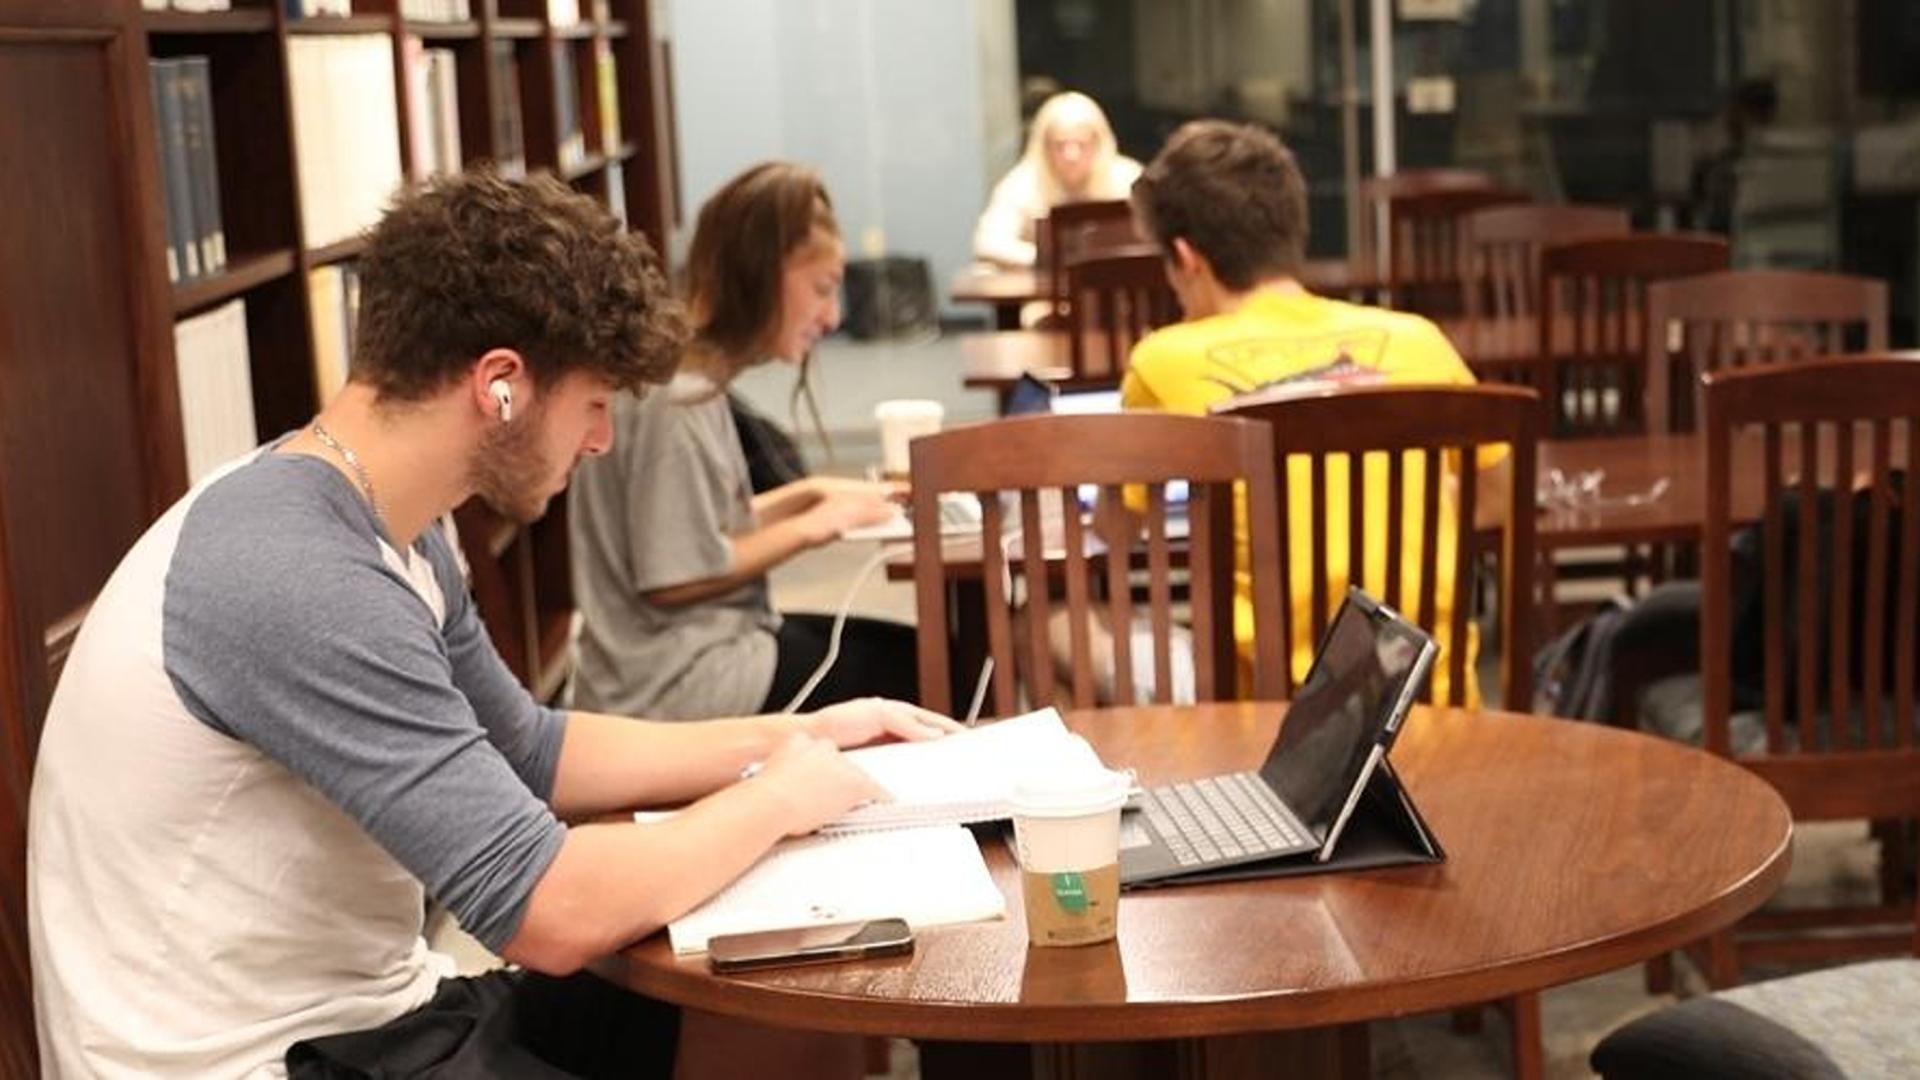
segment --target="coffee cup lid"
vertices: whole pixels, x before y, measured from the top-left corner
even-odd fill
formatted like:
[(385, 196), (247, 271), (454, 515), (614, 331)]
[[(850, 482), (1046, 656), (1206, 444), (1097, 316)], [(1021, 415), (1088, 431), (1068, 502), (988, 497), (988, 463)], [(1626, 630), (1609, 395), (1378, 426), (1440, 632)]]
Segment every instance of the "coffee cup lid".
[(1131, 784), (1130, 774), (1107, 769), (1082, 736), (1073, 735), (1064, 741), (1058, 753), (1028, 763), (1015, 781), (1011, 802), (1013, 814), (1024, 817), (1077, 817), (1116, 809), (1125, 803)]

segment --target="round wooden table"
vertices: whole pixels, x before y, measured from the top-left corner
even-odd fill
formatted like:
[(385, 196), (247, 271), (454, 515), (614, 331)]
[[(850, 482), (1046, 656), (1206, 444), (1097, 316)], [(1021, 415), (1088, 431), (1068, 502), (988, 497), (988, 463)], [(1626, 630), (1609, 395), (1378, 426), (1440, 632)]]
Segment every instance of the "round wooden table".
[[(1204, 1040), (1180, 1052), (1189, 1072), (1238, 1072), (1231, 1036), (1292, 1030), (1291, 1056), (1310, 1072), (1351, 1071), (1355, 1032), (1364, 1058), (1364, 1020), (1490, 1001), (1631, 965), (1730, 925), (1769, 896), (1787, 871), (1791, 826), (1787, 808), (1768, 785), (1732, 763), (1670, 742), (1606, 727), (1493, 712), (1416, 709), (1391, 755), (1397, 771), (1448, 855), (1442, 864), (1128, 892), (1121, 901), (1119, 941), (1099, 948), (1034, 949), (1027, 946), (1017, 872), (1001, 842), (985, 844), (988, 863), (1008, 900), (1008, 920), (921, 931), (913, 957), (726, 977), (710, 975), (703, 958), (675, 959), (662, 933), (610, 959), (597, 969), (637, 991), (691, 1007), (797, 1028), (942, 1040), (1069, 1043), (1123, 1040)], [(1259, 766), (1285, 712), (1284, 704), (1239, 704), (1081, 711), (1067, 717), (1111, 765), (1135, 767), (1147, 785)]]

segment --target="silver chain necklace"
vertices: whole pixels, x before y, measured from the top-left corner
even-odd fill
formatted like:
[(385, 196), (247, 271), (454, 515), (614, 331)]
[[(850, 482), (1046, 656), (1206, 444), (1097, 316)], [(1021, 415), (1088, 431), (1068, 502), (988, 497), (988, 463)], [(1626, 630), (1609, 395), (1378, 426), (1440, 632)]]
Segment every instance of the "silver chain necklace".
[(339, 455), (350, 469), (356, 479), (376, 517), (385, 520), (372, 483), (366, 469), (354, 451), (337, 440), (316, 420), (310, 427), (316, 439)]

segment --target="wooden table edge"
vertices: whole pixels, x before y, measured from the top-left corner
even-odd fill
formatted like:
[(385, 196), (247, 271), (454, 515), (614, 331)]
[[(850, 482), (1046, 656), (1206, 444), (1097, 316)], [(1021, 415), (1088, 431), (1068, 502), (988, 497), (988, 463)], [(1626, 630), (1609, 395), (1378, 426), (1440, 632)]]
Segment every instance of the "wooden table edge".
[[(633, 963), (624, 951), (595, 962), (593, 971), (617, 985), (692, 1008), (805, 1030), (952, 1041), (1079, 1042), (1128, 1041), (1150, 1028), (1153, 1039), (1188, 1038), (1330, 1026), (1446, 1009), (1543, 989), (1626, 967), (1701, 939), (1759, 908), (1784, 879), (1791, 860), (1792, 822), (1783, 802), (1777, 805), (1783, 829), (1768, 860), (1710, 904), (1595, 947), (1579, 943), (1482, 971), (1452, 972), (1376, 986), (1357, 984), (1310, 994), (1282, 991), (1251, 997), (1166, 1002), (980, 1003), (931, 1001), (897, 1002), (717, 980), (706, 972), (703, 959), (682, 961), (669, 969)], [(910, 958), (870, 963), (907, 964)], [(1393, 873), (1391, 868), (1361, 873)]]

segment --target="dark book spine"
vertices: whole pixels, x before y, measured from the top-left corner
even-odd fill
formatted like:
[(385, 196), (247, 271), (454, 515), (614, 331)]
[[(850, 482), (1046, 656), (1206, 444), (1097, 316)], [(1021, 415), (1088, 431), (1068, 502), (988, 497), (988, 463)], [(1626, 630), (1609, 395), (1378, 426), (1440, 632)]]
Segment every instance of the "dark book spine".
[(182, 281), (183, 269), (179, 247), (178, 221), (172, 205), (168, 170), (167, 139), (168, 125), (166, 103), (167, 94), (165, 61), (149, 60), (150, 97), (153, 116), (153, 132), (156, 155), (155, 166), (160, 180), (167, 237), (166, 258), (168, 278), (172, 284)]
[(181, 280), (186, 281), (202, 277), (206, 272), (201, 260), (197, 239), (199, 232), (192, 208), (192, 191), (185, 132), (185, 93), (183, 87), (183, 60), (155, 61), (163, 68), (165, 129), (166, 186), (170, 226), (169, 235), (175, 237), (181, 268)]
[(184, 122), (194, 217), (199, 234), (201, 260), (204, 271), (210, 274), (224, 271), (226, 264), (226, 249), (221, 211), (209, 59), (203, 57), (189, 57), (182, 60), (187, 109)]
[(493, 61), (496, 69), (495, 89), (496, 99), (494, 136), (498, 161), (505, 172), (514, 173), (524, 168), (525, 155), (521, 121), (518, 72), (513, 43), (496, 41)]

